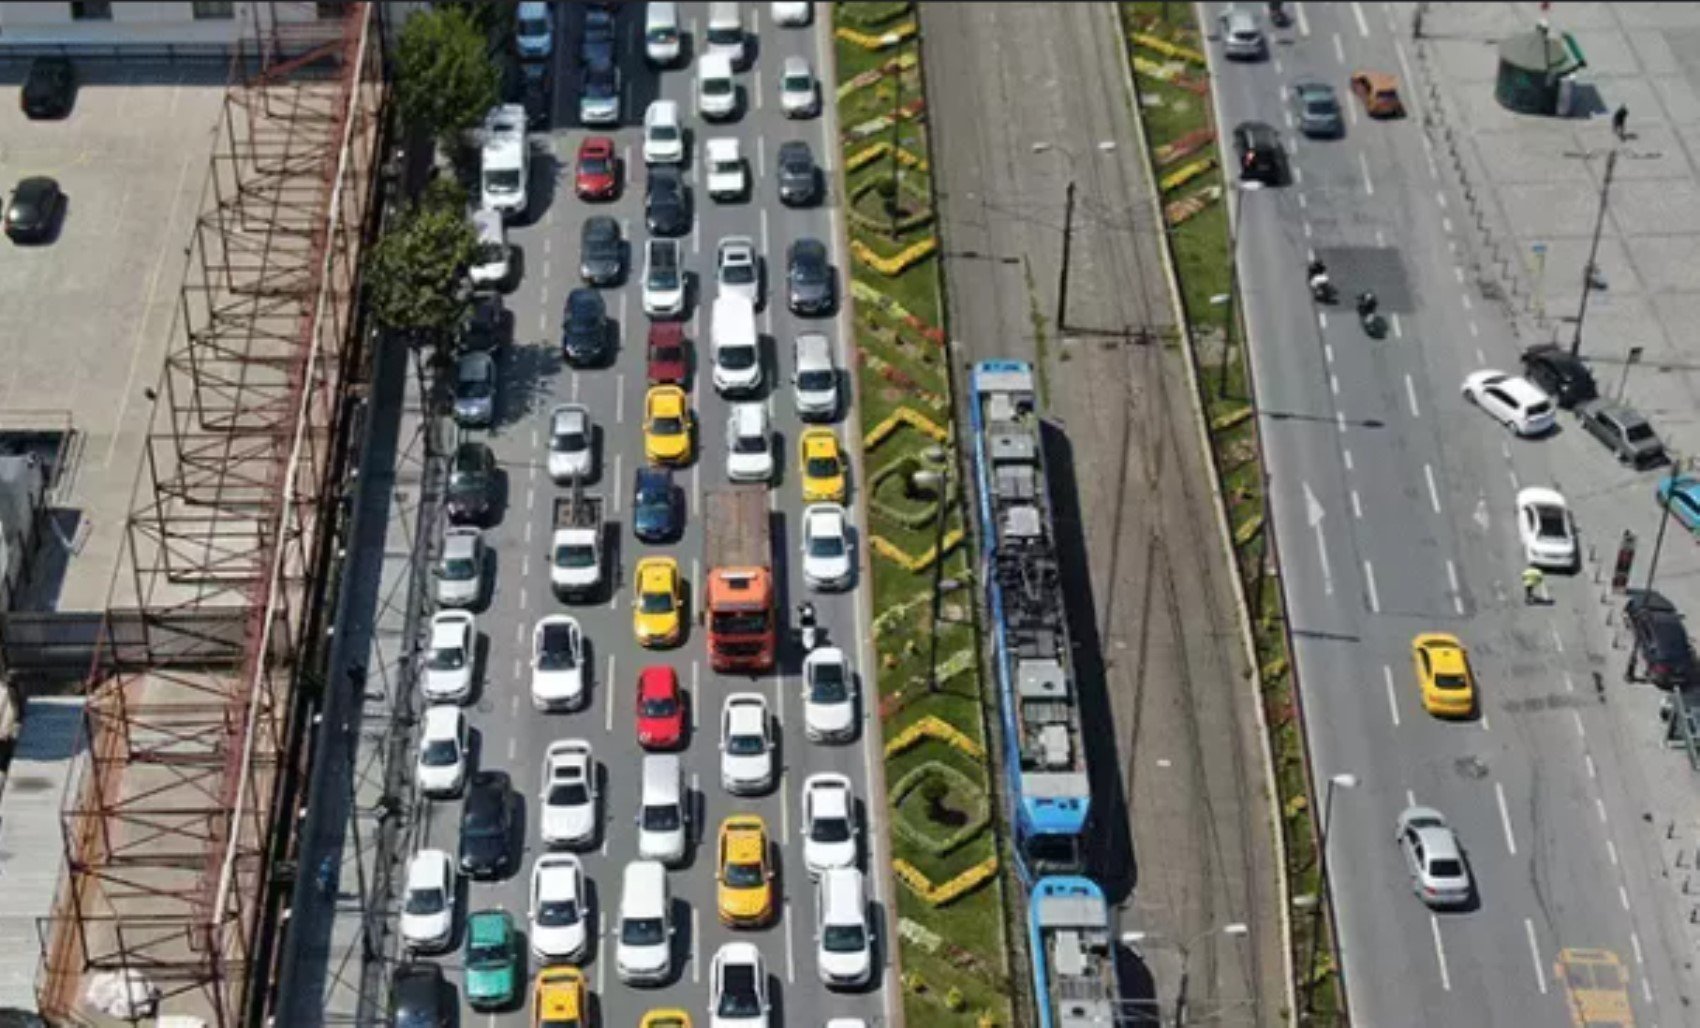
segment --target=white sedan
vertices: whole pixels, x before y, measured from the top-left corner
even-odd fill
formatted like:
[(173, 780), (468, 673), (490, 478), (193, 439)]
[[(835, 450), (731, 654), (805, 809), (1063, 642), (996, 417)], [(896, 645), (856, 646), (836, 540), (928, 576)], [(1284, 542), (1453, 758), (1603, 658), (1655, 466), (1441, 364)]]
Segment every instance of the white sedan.
[(476, 628), (475, 616), (467, 611), (440, 611), (432, 617), (428, 647), (424, 656), (424, 671), (420, 684), (426, 700), (431, 703), (461, 703), (471, 695), (474, 673)]
[(753, 307), (760, 307), (760, 289), (759, 260), (753, 240), (749, 237), (738, 236), (721, 239), (717, 253), (716, 276), (718, 294), (739, 296), (748, 300)]
[(774, 744), (767, 701), (760, 693), (741, 692), (727, 696), (722, 711), (720, 745), (723, 787), (736, 796), (763, 792), (771, 786), (775, 777)]
[(800, 56), (793, 55), (785, 58), (781, 66), (780, 87), (781, 109), (787, 118), (810, 117), (818, 111), (818, 93), (816, 81), (806, 59)]
[(848, 537), (848, 521), (844, 507), (837, 504), (824, 503), (808, 506), (803, 514), (802, 539), (803, 574), (806, 584), (818, 590), (838, 590), (849, 587), (853, 572), (852, 552)]
[(539, 800), (541, 815), (540, 833), (545, 844), (553, 846), (589, 846), (595, 841), (598, 824), (598, 791), (595, 762), (590, 744), (586, 740), (558, 740), (548, 746), (543, 766), (542, 787)]
[(539, 963), (577, 962), (585, 956), (588, 940), (587, 917), (583, 871), (579, 859), (574, 854), (543, 854), (536, 859), (531, 877), (529, 900), (530, 941), (533, 954)]
[(770, 14), (775, 25), (788, 27), (803, 26), (809, 23), (812, 5), (806, 0), (775, 0), (770, 5)]
[(582, 633), (577, 620), (570, 615), (547, 615), (538, 621), (533, 634), (531, 691), (534, 707), (540, 710), (574, 710), (582, 707), (586, 699)]
[(739, 941), (724, 943), (715, 954), (711, 964), (710, 1028), (765, 1028), (769, 1022), (770, 1002), (765, 964), (757, 947), (753, 943)]
[(834, 773), (818, 773), (805, 779), (802, 792), (802, 834), (805, 866), (813, 877), (830, 868), (856, 867), (859, 849), (859, 833), (855, 819), (853, 785), (847, 776)]
[(434, 705), (426, 708), (416, 763), (416, 780), (422, 793), (431, 798), (457, 795), (464, 785), (468, 768), (468, 723), (463, 707), (447, 705)]
[(418, 851), (408, 863), (400, 929), (404, 942), (412, 949), (423, 952), (438, 952), (448, 948), (453, 938), (457, 893), (456, 870), (448, 853), (437, 848)]
[(1555, 425), (1555, 406), (1549, 396), (1524, 378), (1489, 369), (1475, 372), (1465, 379), (1462, 388), (1464, 398), (1519, 435), (1524, 437), (1540, 435), (1550, 431)]
[(1574, 525), (1564, 497), (1555, 490), (1537, 487), (1521, 489), (1517, 495), (1518, 528), (1527, 563), (1533, 566), (1569, 570), (1576, 565), (1578, 549)]
[(678, 164), (684, 160), (684, 136), (680, 123), (678, 105), (674, 100), (653, 100), (646, 110), (644, 121), (643, 155), (646, 164)]
[(547, 466), (551, 479), (558, 483), (591, 479), (594, 473), (593, 425), (587, 409), (580, 404), (562, 404), (551, 411), (549, 446)]
[(805, 737), (816, 742), (845, 742), (854, 736), (855, 728), (853, 680), (844, 651), (836, 647), (819, 647), (809, 652), (804, 661), (802, 673)]

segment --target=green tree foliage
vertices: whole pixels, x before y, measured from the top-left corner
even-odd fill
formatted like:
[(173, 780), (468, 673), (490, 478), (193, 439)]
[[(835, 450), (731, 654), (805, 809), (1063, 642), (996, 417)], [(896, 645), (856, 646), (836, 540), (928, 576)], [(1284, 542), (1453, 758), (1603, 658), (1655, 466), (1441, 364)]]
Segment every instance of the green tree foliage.
[(381, 326), (408, 335), (418, 344), (446, 342), (470, 309), (470, 294), (465, 285), (465, 275), (475, 251), (476, 238), (465, 212), (465, 192), (446, 175), (428, 184), (417, 203), (398, 218), (379, 239), (366, 258), (365, 281), (371, 311)]
[(465, 7), (444, 5), (416, 13), (403, 24), (396, 54), (396, 99), (405, 123), (423, 130), (445, 146), (453, 147), (465, 131), (478, 124), (499, 96), (500, 70), (490, 54), (487, 32)]

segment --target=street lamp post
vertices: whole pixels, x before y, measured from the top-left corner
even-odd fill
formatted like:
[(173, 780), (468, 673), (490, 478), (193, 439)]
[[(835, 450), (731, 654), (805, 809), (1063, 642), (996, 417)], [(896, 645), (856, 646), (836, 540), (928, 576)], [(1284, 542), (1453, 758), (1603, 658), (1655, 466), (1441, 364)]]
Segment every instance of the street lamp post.
[(1306, 1015), (1310, 1015), (1314, 984), (1314, 969), (1319, 936), (1320, 918), (1325, 899), (1330, 893), (1327, 875), (1329, 829), (1331, 824), (1331, 808), (1336, 788), (1353, 789), (1358, 785), (1358, 778), (1352, 773), (1336, 773), (1327, 780), (1322, 814), (1318, 828), (1318, 890), (1319, 894), (1312, 908), (1311, 936), (1304, 968), (1305, 983), (1304, 990), (1304, 1010)]
[(1599, 199), (1597, 214), (1588, 258), (1583, 270), (1582, 292), (1570, 348), (1570, 355), (1575, 358), (1580, 351), (1583, 323), (1590, 296), (1595, 287), (1596, 269), (1595, 263), (1608, 205), (1608, 200), (1619, 150), (1615, 146), (1608, 154)]
[[(1190, 955), (1192, 948), (1205, 939), (1218, 934), (1233, 938), (1243, 938), (1249, 935), (1249, 926), (1243, 922), (1232, 922), (1210, 928), (1175, 946), (1181, 958), (1181, 973), (1177, 989), (1172, 1024), (1177, 1028), (1186, 1024), (1187, 1010), (1187, 994), (1190, 970)], [(1122, 934), (1121, 940), (1125, 945), (1133, 946), (1145, 941), (1168, 941), (1157, 933), (1141, 931), (1131, 931)]]
[(1212, 305), (1227, 305), (1217, 392), (1217, 399), (1226, 399), (1230, 359), (1234, 343), (1238, 319), (1239, 289), (1237, 249), (1243, 233), (1241, 226), (1241, 211), (1245, 194), (1262, 189), (1263, 184), (1255, 180), (1244, 179), (1235, 183), (1232, 215), (1230, 219), (1230, 255), (1229, 265), (1230, 279), (1227, 293), (1214, 295), (1209, 299)]

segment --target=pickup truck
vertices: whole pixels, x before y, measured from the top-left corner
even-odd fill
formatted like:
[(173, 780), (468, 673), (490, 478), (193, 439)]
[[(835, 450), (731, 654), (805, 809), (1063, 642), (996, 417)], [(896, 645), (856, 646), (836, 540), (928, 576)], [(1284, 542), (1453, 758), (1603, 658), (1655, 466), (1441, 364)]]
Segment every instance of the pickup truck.
[(604, 586), (603, 561), (604, 526), (602, 498), (575, 489), (571, 494), (556, 499), (554, 507), (554, 528), (551, 539), (550, 575), (553, 592), (564, 601), (594, 601)]

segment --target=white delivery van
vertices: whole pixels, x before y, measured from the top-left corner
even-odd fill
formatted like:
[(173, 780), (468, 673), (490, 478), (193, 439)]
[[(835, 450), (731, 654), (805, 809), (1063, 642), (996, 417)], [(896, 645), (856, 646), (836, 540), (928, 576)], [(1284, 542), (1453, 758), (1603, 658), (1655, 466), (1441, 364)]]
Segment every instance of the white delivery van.
[(697, 108), (700, 115), (708, 120), (724, 120), (737, 116), (737, 89), (731, 60), (723, 54), (708, 53), (698, 61), (697, 84)]
[(481, 208), (472, 214), (472, 224), (476, 238), (476, 246), (468, 274), (473, 286), (499, 288), (507, 281), (510, 271), (510, 256), (502, 217), (499, 212)]
[(747, 298), (735, 295), (720, 295), (711, 307), (712, 377), (715, 388), (724, 395), (742, 395), (760, 390), (764, 380), (754, 308)]
[(652, 0), (646, 5), (645, 22), (645, 56), (650, 63), (660, 66), (670, 65), (679, 59), (681, 52), (681, 38), (678, 5), (670, 0)]
[(624, 869), (616, 930), (616, 960), (618, 977), (625, 983), (639, 985), (660, 985), (671, 977), (672, 922), (671, 897), (664, 865), (654, 860), (637, 860), (628, 863)]
[(741, 19), (740, 4), (731, 0), (716, 0), (709, 5), (707, 28), (708, 55), (725, 55), (735, 67), (743, 65), (746, 56), (745, 37)]
[(514, 218), (523, 214), (527, 205), (527, 186), (529, 175), (529, 151), (526, 136), (526, 114), (522, 104), (502, 104), (493, 108), (486, 117), (481, 155), (481, 206), (501, 213), (504, 217)]
[(689, 832), (689, 806), (684, 787), (681, 761), (677, 754), (651, 754), (644, 756), (641, 771), (641, 806), (637, 817), (638, 833), (638, 851), (640, 858), (674, 866), (684, 860)]

